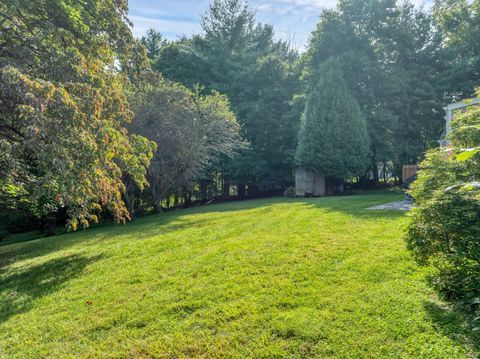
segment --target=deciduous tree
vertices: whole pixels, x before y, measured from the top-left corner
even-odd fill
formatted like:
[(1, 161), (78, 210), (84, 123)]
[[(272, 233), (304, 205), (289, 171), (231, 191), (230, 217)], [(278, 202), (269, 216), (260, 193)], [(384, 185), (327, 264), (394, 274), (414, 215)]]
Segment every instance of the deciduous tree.
[(31, 213), (39, 217), (54, 217), (59, 208), (67, 208), (70, 228), (75, 230), (79, 224), (86, 226), (97, 219), (97, 214), (102, 208), (109, 209), (117, 221), (126, 221), (130, 216), (121, 198), (124, 187), (120, 177), (128, 173), (141, 188), (146, 185), (145, 173), (155, 145), (140, 136), (130, 136), (124, 127), (132, 116), (125, 93), (129, 78), (134, 78), (146, 64), (144, 51), (132, 37), (127, 19), (127, 1), (104, 1), (74, 2), (62, 0), (17, 1), (7, 0), (0, 3), (0, 22), (2, 26), (0, 37), (0, 161), (2, 165), (2, 178), (9, 185), (13, 186), (29, 200)]

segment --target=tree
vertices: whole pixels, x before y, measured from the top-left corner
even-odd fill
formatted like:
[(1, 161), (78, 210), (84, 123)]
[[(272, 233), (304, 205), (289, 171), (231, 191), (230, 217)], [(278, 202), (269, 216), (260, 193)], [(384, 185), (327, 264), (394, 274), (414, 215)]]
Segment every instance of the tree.
[(446, 92), (446, 98), (450, 101), (455, 101), (473, 96), (480, 79), (480, 41), (478, 35), (480, 28), (480, 0), (469, 1), (463, 0), (436, 0), (434, 4), (433, 11), (437, 26), (442, 36), (443, 44), (441, 55), (441, 60), (444, 65), (442, 73), (442, 83)]
[(101, 208), (108, 209), (117, 221), (127, 221), (130, 216), (121, 197), (124, 187), (120, 177), (128, 173), (141, 188), (147, 184), (145, 174), (155, 145), (140, 136), (130, 136), (123, 126), (131, 119), (131, 112), (124, 92), (129, 83), (146, 65), (145, 53), (133, 38), (127, 20), (127, 2), (113, 0), (72, 3), (64, 0), (17, 1), (7, 0), (0, 3), (0, 21), (2, 28), (0, 39), (0, 157), (3, 185), (10, 186), (28, 200), (30, 213), (40, 218), (50, 217), (54, 225), (57, 212), (64, 207), (67, 211), (69, 228), (75, 230), (78, 225), (87, 226), (90, 221), (96, 221)]
[[(211, 66), (206, 58), (201, 53), (196, 50), (195, 46), (198, 36), (191, 39), (184, 37), (176, 41), (171, 42), (162, 47), (157, 57), (152, 66), (154, 70), (161, 73), (166, 78), (184, 85), (193, 90), (198, 85), (210, 89), (213, 76)], [(208, 90), (203, 91), (207, 93)]]
[(378, 182), (379, 166), (391, 166), (398, 177), (403, 164), (417, 161), (425, 150), (434, 146), (442, 131), (442, 112), (443, 93), (447, 90), (442, 84), (440, 74), (443, 70), (443, 62), (439, 55), (442, 45), (442, 40), (434, 26), (432, 17), (421, 10), (416, 10), (413, 4), (407, 2), (399, 5), (396, 0), (342, 0), (336, 10), (327, 10), (322, 13), (318, 26), (312, 37), (308, 51), (304, 56), (306, 85), (307, 91), (316, 85), (320, 75), (319, 66), (332, 56), (336, 57), (341, 65), (350, 91), (358, 101), (362, 112), (366, 118), (370, 140), (370, 171), (373, 175), (374, 180)]
[(243, 136), (250, 144), (250, 148), (243, 151), (234, 160), (226, 161), (222, 167), (222, 174), (224, 185), (224, 195), (228, 196), (230, 184), (236, 184), (242, 197), (247, 185), (251, 194), (286, 186), (292, 182), (292, 165), (299, 117), (292, 113), (293, 107), (293, 96), (299, 87), (299, 74), (295, 65), (299, 55), (285, 43), (274, 39), (273, 27), (256, 23), (254, 13), (244, 1), (236, 0), (214, 0), (202, 17), (203, 35), (196, 36), (191, 39), (184, 39), (163, 48), (154, 68), (171, 80), (178, 81), (191, 88), (198, 84), (202, 85), (202, 92), (206, 94), (215, 91), (226, 94), (241, 126)]
[(145, 46), (147, 53), (148, 58), (153, 62), (157, 58), (162, 48), (168, 43), (163, 37), (161, 33), (152, 28), (151, 27), (141, 39), (141, 43)]
[(309, 96), (306, 105), (299, 134), (299, 142), (295, 158), (298, 165), (327, 177), (343, 179), (353, 176), (358, 176), (365, 170), (368, 151), (369, 141), (365, 119), (356, 100), (349, 91), (343, 76), (342, 70), (336, 59), (329, 59), (319, 69), (321, 77)]
[(233, 156), (242, 145), (239, 133), (240, 129), (233, 114), (230, 110), (228, 101), (225, 96), (215, 92), (208, 96), (203, 96), (197, 91), (192, 91), (179, 84), (168, 81), (157, 75), (150, 74), (142, 83), (132, 97), (135, 119), (129, 127), (134, 133), (144, 136), (157, 143), (158, 147), (148, 170), (148, 176), (153, 206), (157, 212), (161, 212), (162, 208), (161, 202), (173, 194), (191, 186), (193, 182), (201, 178), (216, 165), (220, 158)]

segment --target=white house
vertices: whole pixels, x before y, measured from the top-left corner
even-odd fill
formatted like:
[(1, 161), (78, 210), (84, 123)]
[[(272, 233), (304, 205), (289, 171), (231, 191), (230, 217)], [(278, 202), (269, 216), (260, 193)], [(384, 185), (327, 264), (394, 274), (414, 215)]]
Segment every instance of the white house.
[(439, 142), (441, 147), (447, 147), (450, 145), (448, 137), (452, 129), (451, 124), (454, 117), (455, 112), (463, 110), (473, 105), (480, 105), (480, 98), (474, 98), (476, 99), (462, 101), (450, 104), (444, 108), (446, 115), (445, 119), (446, 121), (446, 128)]

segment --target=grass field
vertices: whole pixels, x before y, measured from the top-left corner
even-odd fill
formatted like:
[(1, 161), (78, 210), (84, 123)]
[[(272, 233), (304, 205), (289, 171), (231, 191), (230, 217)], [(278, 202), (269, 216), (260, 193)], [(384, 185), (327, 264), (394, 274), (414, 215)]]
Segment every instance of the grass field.
[(138, 358), (226, 357), (247, 358), (306, 357), (329, 358), (458, 358), (477, 357), (480, 339), (464, 323), (462, 316), (438, 300), (426, 282), (427, 269), (418, 267), (405, 247), (401, 233), (407, 217), (400, 212), (364, 211), (367, 207), (399, 199), (397, 194), (379, 193), (359, 196), (318, 199), (274, 199), (239, 202), (204, 207), (144, 218), (126, 226), (108, 226), (72, 234), (15, 243), (15, 238), (0, 247), (0, 358), (54, 358), (85, 357)]

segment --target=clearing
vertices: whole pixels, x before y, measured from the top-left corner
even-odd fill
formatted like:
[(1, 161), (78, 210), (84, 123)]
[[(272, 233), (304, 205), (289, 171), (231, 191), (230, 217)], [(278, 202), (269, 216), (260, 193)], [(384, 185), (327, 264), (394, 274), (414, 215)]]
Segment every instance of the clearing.
[(479, 338), (468, 329), (462, 316), (438, 300), (426, 281), (427, 269), (417, 266), (406, 247), (401, 235), (408, 214), (395, 211), (366, 211), (370, 207), (401, 199), (401, 195), (383, 192), (349, 197), (314, 199), (273, 199), (239, 202), (203, 207), (143, 218), (125, 226), (104, 226), (83, 232), (21, 242), (22, 235), (0, 246), (0, 357), (16, 358), (123, 357), (179, 357), (295, 358), (314, 357), (331, 358), (385, 357), (460, 358), (475, 357), (479, 352)]

